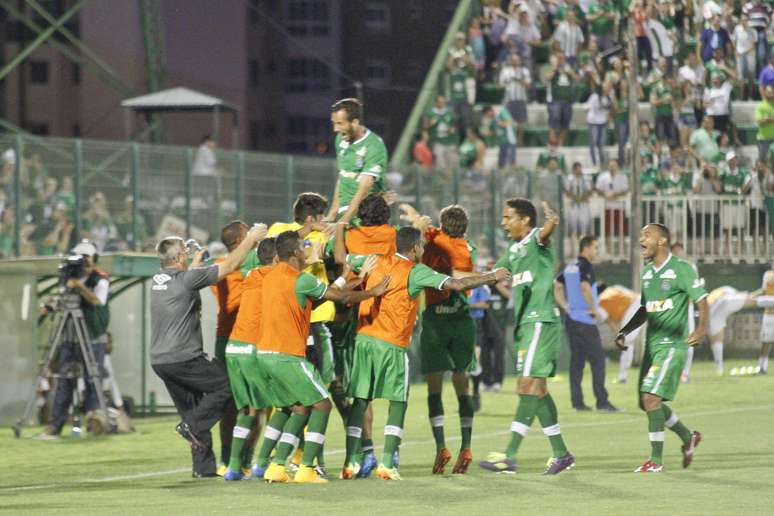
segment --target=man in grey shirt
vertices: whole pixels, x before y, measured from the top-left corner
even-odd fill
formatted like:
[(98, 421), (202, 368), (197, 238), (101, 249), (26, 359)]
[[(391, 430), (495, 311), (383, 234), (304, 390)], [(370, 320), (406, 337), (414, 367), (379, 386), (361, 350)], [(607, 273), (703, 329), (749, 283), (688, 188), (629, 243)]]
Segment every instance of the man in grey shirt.
[(200, 320), (201, 302), (199, 290), (214, 284), (240, 266), (251, 249), (267, 235), (266, 225), (258, 224), (251, 229), (241, 244), (229, 254), (223, 262), (207, 267), (200, 267), (204, 250), (197, 252), (189, 266), (184, 240), (178, 237), (167, 237), (156, 246), (162, 268), (153, 278), (151, 293), (151, 367), (164, 382), (182, 420), (176, 427), (177, 432), (192, 444), (193, 477), (210, 477), (216, 475), (216, 463), (210, 430), (221, 418), (232, 398), (226, 369), (222, 362), (208, 359), (204, 353)]

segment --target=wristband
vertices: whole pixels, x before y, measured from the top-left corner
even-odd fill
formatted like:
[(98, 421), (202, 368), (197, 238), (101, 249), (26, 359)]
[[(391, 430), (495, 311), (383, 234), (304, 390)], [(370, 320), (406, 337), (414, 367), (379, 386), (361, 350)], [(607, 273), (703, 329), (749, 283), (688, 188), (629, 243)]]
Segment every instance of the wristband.
[(338, 288), (343, 288), (346, 284), (346, 280), (343, 276), (339, 276), (334, 282), (334, 285)]

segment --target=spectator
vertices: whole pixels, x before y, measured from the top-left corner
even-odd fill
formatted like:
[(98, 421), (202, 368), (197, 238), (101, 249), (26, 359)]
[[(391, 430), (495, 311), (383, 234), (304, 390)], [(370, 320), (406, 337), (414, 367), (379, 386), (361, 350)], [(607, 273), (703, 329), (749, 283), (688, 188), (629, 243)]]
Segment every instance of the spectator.
[(757, 103), (755, 111), (755, 120), (758, 127), (758, 131), (756, 137), (758, 149), (758, 160), (764, 160), (768, 159), (769, 149), (774, 140), (774, 86), (766, 86), (763, 90), (763, 96), (761, 101)]
[(655, 7), (650, 7), (648, 11), (648, 18), (645, 23), (645, 29), (650, 43), (653, 60), (665, 59), (666, 71), (670, 76), (673, 72), (674, 36), (662, 23), (657, 16), (658, 12)]
[(468, 31), (468, 39), (472, 53), (472, 59), (476, 77), (479, 81), (484, 79), (484, 72), (486, 64), (486, 48), (484, 36), (481, 26), (481, 17), (474, 17), (471, 21)]
[[(64, 203), (72, 213), (75, 208), (75, 196), (73, 180), (71, 176), (64, 176), (62, 179), (59, 189), (53, 197), (53, 202), (58, 203)], [(55, 186), (57, 181), (53, 178), (48, 178), (46, 181), (47, 186), (52, 181)]]
[(106, 200), (102, 192), (97, 192), (90, 197), (89, 201), (90, 207), (83, 215), (83, 230), (85, 238), (88, 238), (96, 247), (98, 253), (102, 253), (109, 241), (116, 239), (118, 236), (118, 231), (108, 211)]
[(649, 123), (643, 120), (639, 125), (639, 149), (640, 153), (645, 155), (651, 164), (655, 164), (656, 159), (655, 156), (657, 144), (655, 136), (652, 134)]
[[(693, 225), (695, 229), (689, 229), (689, 234), (694, 235), (702, 239), (708, 238), (710, 234), (714, 234), (716, 238), (719, 234), (718, 228), (719, 222), (717, 202), (713, 200), (702, 199), (700, 198), (692, 204), (694, 214)], [(695, 168), (692, 181), (692, 189), (693, 193), (703, 196), (716, 195), (721, 191), (717, 166), (715, 166), (705, 161), (699, 167)]]
[(628, 72), (624, 67), (628, 67), (628, 63), (625, 64), (624, 60), (614, 55), (609, 61), (610, 67), (605, 73), (604, 80), (610, 80), (616, 88), (620, 88), (620, 83), (624, 81), (628, 81)]
[(539, 46), (542, 42), (541, 35), (534, 23), (533, 19), (530, 19), (529, 8), (523, 3), (518, 12), (518, 24), (514, 27), (511, 39), (515, 41), (524, 66), (531, 72), (534, 70), (533, 54), (533, 47)]
[(547, 104), (549, 123), (549, 137), (555, 139), (559, 146), (563, 146), (567, 135), (572, 116), (572, 107), (574, 94), (573, 81), (578, 81), (578, 76), (570, 65), (566, 63), (563, 52), (556, 52), (550, 61), (550, 66), (546, 78), (548, 85)]
[(483, 166), (483, 172), (488, 173), (497, 167), (500, 151), (499, 146), (498, 123), (494, 109), (491, 105), (485, 105), (482, 108), (479, 126), (479, 133), (486, 147), (486, 151)]
[(722, 49), (725, 55), (729, 55), (732, 45), (731, 38), (725, 28), (721, 27), (721, 16), (718, 14), (712, 17), (709, 27), (703, 30), (700, 37), (702, 60), (705, 62), (709, 61), (713, 56), (715, 49)]
[(616, 8), (611, 0), (595, 0), (590, 3), (586, 18), (590, 24), (590, 33), (595, 38), (600, 49), (604, 52), (610, 49), (618, 43), (615, 40)]
[(577, 58), (579, 52), (585, 40), (583, 33), (577, 22), (575, 10), (568, 10), (565, 16), (565, 20), (559, 24), (552, 38), (558, 42), (567, 63), (575, 69), (578, 65)]
[[(730, 151), (725, 156), (725, 161), (719, 167), (719, 177), (722, 195), (734, 196), (749, 195), (752, 185), (752, 179), (748, 170), (738, 166), (738, 161), (735, 151)], [(732, 237), (735, 233), (740, 239), (747, 212), (744, 203), (737, 200), (722, 201), (721, 210), (721, 218), (726, 249), (729, 255), (735, 254), (739, 256), (740, 252), (734, 252), (735, 247), (732, 242)]]
[(460, 160), (460, 166), (462, 170), (466, 171), (466, 176), (471, 176), (481, 175), (483, 169), (486, 147), (481, 137), (475, 128), (469, 128), (466, 132), (466, 136), (459, 148)]
[(591, 229), (591, 224), (590, 199), (594, 191), (590, 178), (584, 176), (580, 162), (575, 162), (572, 167), (572, 174), (567, 177), (564, 181), (564, 194), (566, 199), (565, 204), (566, 208), (567, 232), (571, 242), (571, 248), (576, 248), (579, 239), (584, 235), (589, 233)]
[[(416, 136), (415, 143), (412, 151), (412, 155), (415, 163), (421, 167), (425, 172), (432, 170), (433, 166), (433, 153), (430, 149), (428, 131), (422, 129)], [(448, 169), (439, 167), (443, 171), (447, 173)]]
[(559, 167), (559, 161), (553, 157), (549, 158), (545, 169), (538, 170), (534, 178), (534, 184), (532, 190), (533, 201), (539, 204), (541, 201), (545, 201), (552, 205), (558, 205), (561, 196), (563, 192), (563, 182), (564, 174)]
[(722, 49), (716, 49), (713, 54), (713, 58), (705, 63), (705, 76), (706, 86), (712, 85), (711, 84), (712, 73), (722, 73), (730, 77), (735, 77), (734, 65), (727, 61), (726, 56)]
[(739, 22), (734, 29), (732, 36), (732, 40), (736, 55), (736, 72), (740, 89), (741, 99), (745, 100), (751, 97), (756, 76), (756, 62), (755, 51), (758, 34), (756, 30), (749, 25), (748, 15), (742, 14)]
[(604, 68), (597, 44), (595, 40), (591, 39), (588, 44), (586, 49), (580, 52), (578, 60), (579, 64), (579, 73), (580, 79), (576, 87), (574, 96), (576, 100), (583, 102), (587, 101), (593, 90), (602, 83), (602, 78), (604, 75)]
[[(677, 163), (669, 161), (662, 162), (660, 183), (658, 185), (660, 195), (678, 198), (682, 198), (690, 189), (690, 177), (684, 174), (682, 169)], [(683, 200), (675, 202), (667, 202), (662, 204), (663, 210), (662, 210), (664, 222), (673, 234), (677, 236), (684, 237), (682, 230), (684, 215), (683, 211), (684, 205)]]
[(531, 75), (529, 69), (521, 64), (521, 59), (519, 55), (511, 55), (506, 65), (501, 68), (498, 82), (500, 86), (504, 88), (504, 94), (503, 101), (511, 116), (515, 121), (517, 129), (517, 142), (524, 142), (523, 136), (524, 124), (527, 120), (527, 102), (528, 98), (527, 93), (531, 85)]
[(692, 52), (688, 54), (686, 62), (678, 71), (678, 76), (680, 80), (691, 82), (694, 86), (694, 97), (696, 101), (695, 112), (697, 123), (698, 124), (703, 116), (703, 112), (701, 104), (705, 82), (705, 69), (703, 64), (696, 54)]
[(448, 58), (451, 60), (463, 59), (467, 65), (472, 64), (473, 60), (473, 49), (467, 44), (465, 32), (458, 32), (455, 36), (452, 46), (448, 49)]
[(716, 72), (711, 75), (711, 86), (705, 90), (704, 95), (703, 102), (705, 109), (705, 116), (713, 118), (714, 122), (714, 127), (721, 133), (729, 135), (731, 122), (730, 117), (732, 85), (721, 72)]
[(468, 80), (472, 75), (471, 69), (464, 59), (452, 59), (451, 57), (447, 63), (446, 86), (446, 96), (450, 103), (457, 122), (457, 128), (458, 134), (464, 134), (467, 128), (471, 126), (471, 120), (472, 116), (471, 107), (471, 103), (468, 97), (466, 84)]
[(606, 82), (596, 87), (586, 103), (585, 107), (587, 111), (587, 122), (589, 129), (589, 142), (591, 158), (593, 165), (604, 165), (605, 161), (605, 155), (604, 148), (607, 136), (607, 130), (611, 109), (614, 104), (614, 97), (612, 91), (612, 86), (610, 82)]
[(756, 31), (755, 59), (756, 63), (756, 72), (759, 73), (765, 65), (767, 52), (767, 36), (766, 32), (768, 28), (771, 15), (771, 7), (761, 0), (754, 0), (743, 5), (742, 12), (749, 18), (749, 26)]
[(200, 145), (197, 151), (193, 166), (192, 173), (195, 176), (217, 176), (217, 161), (215, 153), (216, 143), (214, 139), (209, 135), (204, 135), (201, 140)]
[(35, 233), (37, 234), (34, 238), (36, 241), (38, 256), (48, 256), (66, 253), (71, 246), (71, 240), (74, 224), (68, 218), (68, 207), (62, 203), (58, 203), (54, 208), (49, 219), (45, 220)]
[(550, 160), (555, 159), (558, 168), (564, 176), (567, 171), (566, 164), (563, 153), (559, 151), (556, 138), (549, 135), (547, 149), (541, 152), (538, 157), (535, 167), (538, 172), (546, 169)]
[(498, 156), (498, 169), (513, 168), (516, 161), (517, 141), (514, 121), (506, 107), (500, 107), (495, 119), (497, 126), (497, 131), (499, 151)]
[(487, 63), (487, 67), (496, 60), (501, 51), (507, 25), (507, 19), (505, 14), (496, 3), (499, 3), (495, 0), (488, 3), (491, 5), (485, 5), (483, 11), (482, 25), (483, 25), (485, 36)]
[(691, 132), (698, 127), (695, 111), (696, 101), (694, 85), (689, 81), (682, 81), (678, 88), (678, 95), (675, 104), (678, 111), (678, 119), (679, 141), (681, 146), (687, 146)]
[(654, 113), (656, 138), (661, 146), (677, 140), (677, 134), (674, 122), (673, 104), (674, 100), (673, 95), (672, 80), (671, 76), (666, 75), (655, 85), (650, 94), (650, 102)]
[(15, 229), (15, 211), (14, 207), (5, 207), (5, 209), (0, 212), (0, 258), (9, 258), (14, 256)]
[(144, 216), (138, 208), (136, 211), (136, 220), (134, 220), (135, 212), (135, 206), (134, 199), (130, 194), (124, 198), (124, 202), (120, 211), (115, 215), (114, 220), (119, 237), (123, 243), (124, 250), (130, 250), (137, 251), (142, 250), (144, 245), (148, 239), (149, 235), (147, 224)]
[(457, 122), (454, 111), (448, 107), (446, 97), (438, 94), (434, 107), (426, 117), (425, 126), (429, 135), (429, 144), (432, 148), (432, 155), (435, 159), (435, 166), (448, 175), (458, 161), (457, 146), (459, 139), (457, 128)]
[(618, 237), (628, 234), (628, 221), (625, 216), (625, 201), (629, 192), (629, 184), (627, 176), (619, 172), (619, 162), (615, 159), (609, 160), (607, 170), (601, 172), (596, 178), (595, 191), (605, 199), (604, 224), (606, 236), (614, 235)]
[(616, 139), (618, 150), (618, 159), (619, 163), (626, 164), (626, 147), (629, 136), (629, 89), (627, 81), (622, 80), (618, 82), (617, 91), (613, 108), (613, 116)]
[(774, 177), (771, 172), (765, 161), (761, 160), (757, 160), (755, 164), (755, 168), (751, 176), (750, 199), (750, 219), (751, 223), (750, 230), (750, 235), (765, 236), (766, 220), (766, 212), (764, 198), (774, 193)]
[(758, 81), (759, 87), (759, 91), (761, 98), (765, 97), (764, 93), (764, 89), (768, 86), (774, 86), (774, 53), (773, 51), (769, 57), (769, 61), (767, 65), (762, 69), (759, 75)]
[(689, 144), (688, 151), (695, 160), (699, 161), (702, 166), (709, 164), (714, 164), (720, 161), (721, 157), (718, 143), (719, 133), (714, 130), (714, 121), (713, 117), (708, 116), (703, 118), (701, 127), (693, 131), (689, 139)]
[(637, 58), (640, 64), (639, 69), (642, 70), (643, 68), (642, 64), (645, 63), (647, 71), (652, 68), (652, 50), (645, 26), (647, 20), (645, 0), (636, 0), (631, 3), (629, 10), (634, 24), (634, 32), (636, 40), (637, 54)]

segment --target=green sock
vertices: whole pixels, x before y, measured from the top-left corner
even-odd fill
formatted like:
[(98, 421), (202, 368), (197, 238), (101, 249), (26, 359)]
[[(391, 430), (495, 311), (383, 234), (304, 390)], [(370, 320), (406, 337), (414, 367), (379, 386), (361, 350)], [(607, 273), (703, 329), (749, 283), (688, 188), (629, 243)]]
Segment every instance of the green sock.
[(514, 419), (511, 425), (511, 439), (506, 449), (505, 453), (509, 458), (514, 459), (522, 440), (527, 434), (536, 414), (538, 406), (539, 400), (537, 396), (521, 394), (519, 404)]
[(239, 471), (241, 466), (241, 455), (242, 449), (246, 441), (255, 422), (255, 417), (240, 412), (237, 418), (233, 431), (233, 436), (230, 453), (231, 453), (228, 464), (229, 469), (233, 471)]
[(316, 458), (316, 464), (319, 466), (324, 466), (325, 464), (324, 452), (325, 446), (323, 443), (319, 448)]
[(397, 451), (400, 444), (403, 432), (403, 426), (407, 404), (406, 402), (390, 401), (388, 415), (387, 423), (385, 427), (385, 440), (382, 463), (385, 467), (390, 468), (394, 467), (393, 460), (393, 454)]
[(254, 455), (255, 450), (254, 446), (244, 446), (240, 459), (242, 468), (247, 469), (251, 467)]
[(458, 397), (460, 422), (461, 428), (461, 449), (466, 449), (471, 447), (472, 430), (474, 413), (472, 397), (469, 395), (462, 395)]
[(366, 399), (355, 398), (350, 408), (346, 432), (346, 455), (345, 464), (357, 462), (360, 451), (363, 421), (368, 404)]
[(567, 449), (560, 432), (560, 427), (558, 423), (558, 412), (555, 404), (550, 394), (546, 394), (538, 403), (537, 413), (536, 413), (544, 433), (548, 438), (552, 448), (553, 457), (557, 458), (562, 457), (567, 454)]
[(369, 453), (372, 453), (374, 448), (373, 441), (372, 439), (368, 439), (365, 438), (361, 439), (361, 446), (360, 450), (363, 455), (365, 455)]
[(665, 421), (663, 408), (659, 407), (658, 409), (647, 412), (649, 431), (649, 438), (652, 450), (650, 460), (658, 465), (662, 464), (662, 460), (664, 437), (664, 425)]
[(304, 452), (301, 464), (307, 466), (313, 466), (314, 462), (321, 450), (325, 440), (325, 433), (327, 426), (330, 412), (321, 410), (313, 409), (310, 414), (305, 435), (305, 441)]
[(663, 413), (664, 411), (665, 427), (676, 433), (685, 444), (690, 443), (692, 432), (681, 422), (677, 416), (667, 405), (662, 403)]
[(341, 418), (343, 423), (346, 425), (348, 419), (350, 407), (347, 401), (346, 393), (339, 381), (332, 383), (330, 391), (332, 399)]
[(279, 439), (274, 460), (275, 464), (284, 465), (290, 455), (300, 442), (299, 436), (300, 436), (306, 423), (309, 418), (309, 414), (299, 414), (293, 413), (285, 424), (282, 434)]
[(440, 450), (445, 447), (444, 424), (444, 412), (441, 394), (428, 394), (428, 410), (431, 427), (437, 450)]
[(275, 410), (267, 424), (264, 432), (264, 436), (262, 444), (259, 450), (258, 457), (255, 463), (262, 468), (266, 468), (269, 464), (271, 452), (273, 451), (282, 433), (283, 428), (290, 417), (290, 413), (280, 410)]

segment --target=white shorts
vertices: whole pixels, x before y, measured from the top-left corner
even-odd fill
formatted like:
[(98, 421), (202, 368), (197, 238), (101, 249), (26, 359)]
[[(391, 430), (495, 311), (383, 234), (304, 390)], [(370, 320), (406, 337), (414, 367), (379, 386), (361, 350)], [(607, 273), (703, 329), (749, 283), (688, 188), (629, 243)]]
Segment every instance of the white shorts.
[(774, 342), (774, 314), (764, 314), (762, 320), (760, 335), (760, 340), (763, 342)]
[(743, 228), (745, 225), (745, 220), (747, 209), (745, 206), (736, 204), (723, 204), (721, 207), (721, 220), (723, 229)]
[[(631, 303), (624, 315), (621, 323), (621, 327), (625, 326), (634, 315), (639, 309), (641, 305), (639, 298)], [(625, 339), (626, 346), (633, 346), (635, 342), (645, 326), (645, 323), (627, 335)]]
[(710, 336), (716, 335), (720, 332), (725, 329), (728, 317), (732, 314), (741, 310), (744, 306), (748, 298), (747, 293), (734, 292), (724, 293), (722, 297), (716, 301), (710, 306), (709, 313), (709, 332)]

